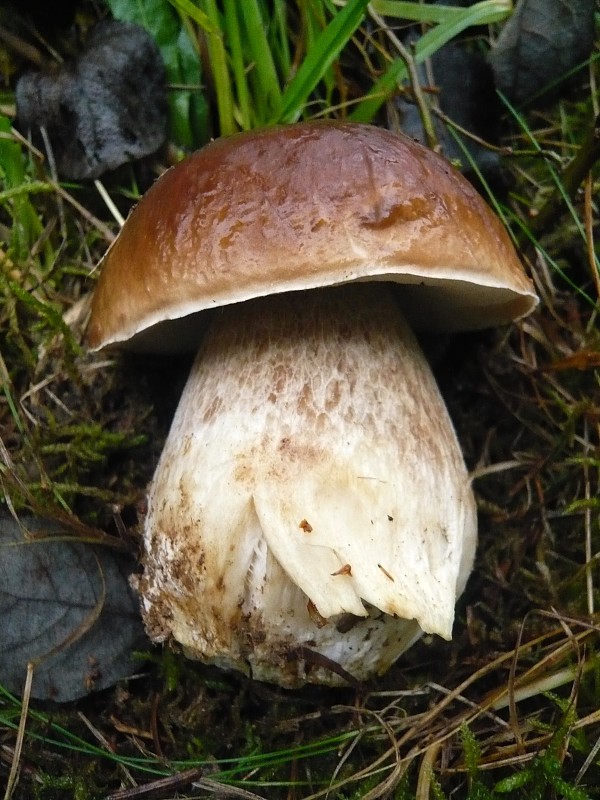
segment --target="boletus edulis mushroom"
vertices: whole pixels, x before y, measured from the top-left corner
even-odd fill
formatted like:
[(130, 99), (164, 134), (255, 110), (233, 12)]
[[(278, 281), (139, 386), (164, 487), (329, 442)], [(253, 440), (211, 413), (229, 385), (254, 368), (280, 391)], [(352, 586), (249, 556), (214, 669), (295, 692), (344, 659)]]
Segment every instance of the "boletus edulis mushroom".
[(146, 629), (155, 641), (176, 640), (190, 656), (288, 687), (314, 682), (334, 685), (383, 673), (424, 630), (450, 639), (456, 601), (471, 571), (476, 543), (476, 510), (470, 482), (452, 424), (435, 381), (410, 327), (454, 331), (503, 324), (530, 312), (538, 300), (501, 223), (467, 181), (442, 158), (409, 139), (375, 127), (348, 123), (302, 123), (218, 139), (166, 172), (139, 202), (105, 257), (93, 301), (87, 341), (96, 349), (112, 346), (164, 351), (193, 346), (198, 352), (148, 493), (141, 600)]

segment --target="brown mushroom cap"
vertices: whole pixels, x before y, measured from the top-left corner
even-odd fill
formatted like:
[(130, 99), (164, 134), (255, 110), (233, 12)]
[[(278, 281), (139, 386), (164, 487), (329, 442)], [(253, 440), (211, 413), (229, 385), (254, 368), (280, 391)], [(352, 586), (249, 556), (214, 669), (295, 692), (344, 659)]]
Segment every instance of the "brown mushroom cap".
[(538, 300), (503, 226), (472, 186), (443, 158), (406, 137), (373, 126), (323, 121), (272, 128), (216, 140), (165, 173), (139, 202), (104, 259), (87, 334), (91, 348), (128, 342), (135, 349), (183, 349), (189, 326), (183, 319), (203, 310), (266, 295), (363, 280), (387, 280), (407, 285), (401, 293), (405, 312), (416, 328), (462, 330), (506, 323), (531, 311)]

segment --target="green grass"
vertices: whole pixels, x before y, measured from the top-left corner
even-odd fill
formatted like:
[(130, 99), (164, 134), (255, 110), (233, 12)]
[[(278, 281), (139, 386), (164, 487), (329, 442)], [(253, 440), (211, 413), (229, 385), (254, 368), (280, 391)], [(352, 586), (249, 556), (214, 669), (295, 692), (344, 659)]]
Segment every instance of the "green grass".
[[(176, 86), (185, 79), (198, 87), (194, 95), (177, 88), (172, 93), (172, 116), (180, 129), (186, 128), (190, 111), (189, 103), (202, 97), (201, 86), (213, 87), (215, 111), (213, 125), (222, 134), (331, 114), (333, 104), (340, 104), (341, 114), (349, 109), (351, 119), (370, 123), (384, 103), (397, 92), (398, 84), (407, 79), (407, 67), (401, 57), (390, 57), (381, 75), (364, 98), (349, 98), (334, 66), (341, 53), (350, 49), (354, 36), (365, 37), (360, 28), (368, 22), (369, 15), (386, 14), (435, 24), (415, 46), (415, 62), (421, 63), (449, 41), (469, 28), (501, 21), (510, 13), (511, 0), (484, 0), (467, 9), (388, 1), (373, 4), (369, 12), (368, 0), (352, 0), (339, 4), (324, 0), (298, 2), (297, 8), (280, 0), (271, 4), (263, 0), (224, 0), (221, 7), (215, 0), (171, 0), (171, 5), (154, 0), (133, 3), (128, 0), (108, 0), (116, 17), (142, 23), (161, 43), (171, 82)], [(206, 43), (210, 73), (203, 75), (198, 44), (195, 56), (190, 56), (187, 72), (177, 70), (182, 55), (173, 53), (174, 40), (181, 43), (191, 23), (198, 27), (186, 39), (185, 54), (190, 49), (190, 41), (202, 40)], [(165, 30), (173, 25), (172, 7), (180, 14), (180, 23), (170, 31), (171, 40), (165, 40)], [(300, 32), (297, 40), (290, 39), (291, 27)], [(203, 128), (210, 113), (203, 107)], [(189, 143), (189, 136), (179, 136), (180, 143)]]
[[(420, 14), (418, 5), (390, 0), (380, 0), (372, 5), (378, 13), (394, 17), (399, 16), (417, 21), (421, 20), (435, 22), (436, 25), (423, 34), (417, 41), (412, 54), (415, 64), (421, 64), (446, 44), (472, 26), (491, 24), (505, 19), (511, 11), (512, 4), (503, 0), (485, 0), (467, 8), (439, 7), (425, 7), (425, 11)], [(365, 98), (361, 100), (350, 116), (353, 121), (370, 123), (379, 110), (390, 97), (394, 95), (399, 84), (408, 80), (409, 72), (405, 60), (397, 57), (392, 59), (381, 76), (377, 79)], [(411, 12), (407, 18), (407, 11)]]
[[(274, 774), (293, 762), (307, 761), (328, 755), (334, 755), (354, 742), (360, 735), (358, 731), (341, 732), (335, 735), (312, 741), (306, 744), (275, 750), (271, 752), (260, 752), (256, 742), (249, 742), (252, 751), (242, 756), (238, 755), (227, 758), (189, 758), (170, 759), (167, 765), (165, 759), (149, 755), (121, 755), (95, 744), (85, 737), (74, 733), (72, 729), (55, 721), (54, 715), (30, 709), (28, 715), (28, 739), (67, 757), (71, 753), (79, 760), (83, 759), (104, 762), (111, 767), (130, 771), (140, 780), (151, 780), (167, 776), (192, 767), (211, 767), (210, 774), (213, 781), (228, 784), (242, 784), (249, 787), (262, 788), (290, 786), (296, 783), (284, 777), (278, 780), (260, 776)], [(21, 701), (0, 686), (0, 724), (10, 730), (18, 730), (21, 711)]]

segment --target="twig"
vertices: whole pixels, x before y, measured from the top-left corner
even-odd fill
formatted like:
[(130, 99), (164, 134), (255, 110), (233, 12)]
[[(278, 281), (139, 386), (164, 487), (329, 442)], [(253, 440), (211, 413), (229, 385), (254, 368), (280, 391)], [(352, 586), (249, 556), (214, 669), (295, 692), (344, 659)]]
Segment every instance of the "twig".
[[(69, 204), (89, 223), (97, 229), (108, 244), (112, 243), (116, 237), (109, 227), (90, 212), (65, 190), (56, 179), (47, 179), (47, 185)], [(11, 136), (23, 145), (29, 149), (33, 156), (43, 163), (46, 161), (45, 155), (31, 144), (28, 139), (22, 136), (15, 128), (11, 128)]]
[[(39, 128), (43, 142), (48, 166), (53, 183), (58, 184), (58, 174), (52, 144), (45, 125), (40, 125)], [(60, 195), (58, 195), (57, 207), (61, 231), (63, 240), (66, 241), (68, 237), (65, 215), (64, 204)]]
[(533, 156), (537, 157), (550, 156), (550, 151), (531, 148), (515, 148), (509, 145), (497, 145), (485, 139), (459, 124), (437, 106), (433, 105), (431, 108), (432, 114), (449, 127), (465, 138), (479, 145), (488, 151), (496, 153), (503, 157), (520, 156)]
[(208, 778), (202, 778), (198, 781), (194, 782), (194, 786), (216, 794), (222, 800), (226, 798), (240, 798), (240, 800), (266, 800), (263, 795), (258, 795), (243, 788), (225, 784)]
[(600, 301), (600, 270), (595, 255), (592, 204), (592, 194), (593, 180), (592, 173), (588, 172), (585, 181), (584, 208), (584, 221), (586, 236), (587, 253), (589, 266), (595, 286), (598, 298)]
[(589, 439), (588, 420), (584, 416), (584, 447), (583, 470), (584, 496), (586, 501), (586, 507), (584, 512), (585, 544), (586, 581), (588, 612), (591, 620), (594, 615), (594, 595), (593, 564), (594, 563), (592, 543), (591, 491), (588, 462), (592, 457)]
[(4, 41), (12, 50), (30, 61), (41, 69), (47, 68), (47, 63), (39, 50), (34, 46), (24, 41), (19, 37), (13, 34), (1, 25), (0, 28), (0, 40)]
[(55, 181), (49, 181), (55, 191), (79, 213), (83, 217), (99, 231), (107, 243), (111, 244), (117, 236), (102, 222), (92, 214)]
[(594, 745), (591, 749), (582, 766), (576, 776), (574, 781), (574, 785), (580, 784), (585, 774), (591, 765), (595, 760), (600, 750), (600, 738), (599, 736)]
[(11, 767), (4, 796), (4, 800), (10, 800), (18, 782), (19, 774), (20, 757), (24, 740), (26, 724), (34, 670), (34, 666), (31, 662), (27, 664), (27, 674), (22, 699), (21, 714)]
[(565, 202), (565, 198), (572, 199), (592, 168), (600, 158), (600, 115), (598, 115), (577, 154), (565, 168), (561, 175), (561, 182), (536, 215), (529, 220), (528, 227), (530, 232), (535, 235), (545, 231), (561, 213)]
[[(112, 753), (114, 752), (113, 748), (102, 732), (96, 727), (92, 723), (82, 712), (78, 712), (78, 716), (92, 734), (105, 748), (107, 752)], [(125, 765), (121, 763), (117, 763), (124, 775), (126, 780), (135, 788), (137, 788), (136, 782), (131, 774)]]
[(441, 742), (434, 742), (426, 751), (423, 757), (419, 771), (416, 792), (416, 800), (427, 800), (431, 796), (430, 791), (434, 765), (438, 757), (441, 746)]
[(161, 795), (170, 794), (184, 787), (201, 778), (202, 773), (202, 769), (198, 768), (192, 768), (174, 775), (152, 781), (143, 785), (127, 789), (118, 790), (107, 795), (105, 800), (136, 800), (143, 797), (160, 793)]
[(414, 57), (410, 51), (390, 29), (386, 24), (384, 19), (371, 8), (370, 15), (375, 22), (383, 29), (399, 54), (406, 67), (408, 73), (411, 91), (420, 116), (428, 147), (435, 151), (439, 151), (439, 145), (433, 124), (430, 109), (420, 85), (420, 81)]
[(125, 221), (106, 189), (99, 179), (94, 179), (94, 185), (102, 198), (105, 204), (115, 220), (122, 229)]

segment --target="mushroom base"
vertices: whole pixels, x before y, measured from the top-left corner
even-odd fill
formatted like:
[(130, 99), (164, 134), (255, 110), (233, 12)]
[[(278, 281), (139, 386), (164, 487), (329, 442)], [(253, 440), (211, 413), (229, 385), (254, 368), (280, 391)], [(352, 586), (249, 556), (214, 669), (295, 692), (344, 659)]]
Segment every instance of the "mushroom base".
[(454, 430), (428, 365), (385, 286), (368, 283), (260, 299), (219, 311), (192, 369), (149, 492), (145, 534), (144, 573), (140, 581), (143, 614), (150, 637), (158, 641), (177, 640), (192, 657), (288, 687), (310, 682), (337, 685), (382, 674), (424, 630), (450, 638), (455, 604), (472, 567), (476, 536), (475, 503)]

